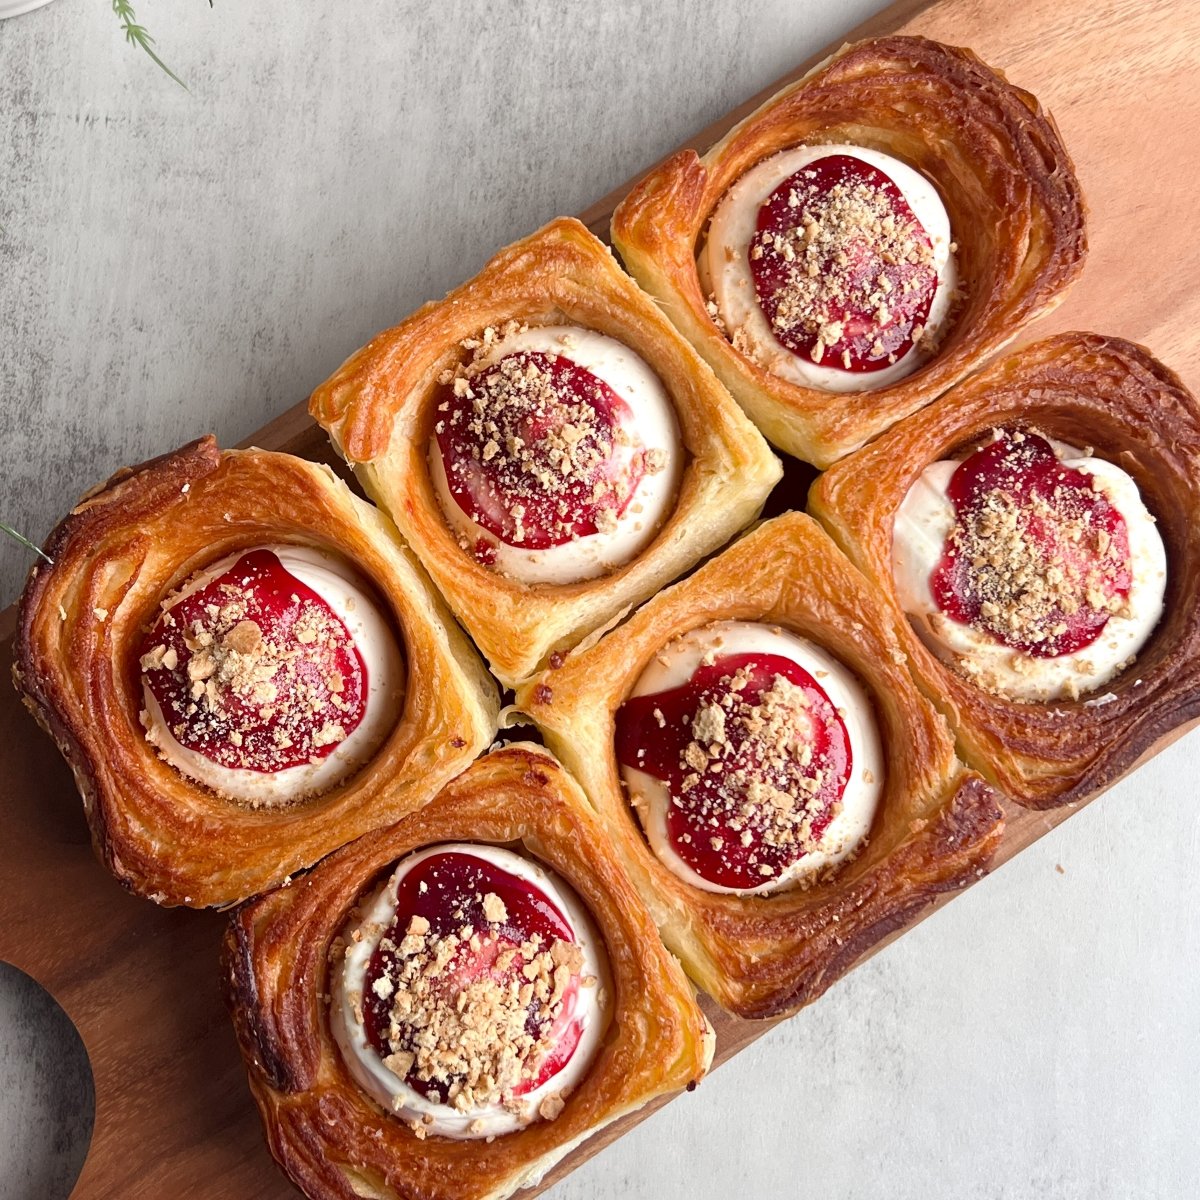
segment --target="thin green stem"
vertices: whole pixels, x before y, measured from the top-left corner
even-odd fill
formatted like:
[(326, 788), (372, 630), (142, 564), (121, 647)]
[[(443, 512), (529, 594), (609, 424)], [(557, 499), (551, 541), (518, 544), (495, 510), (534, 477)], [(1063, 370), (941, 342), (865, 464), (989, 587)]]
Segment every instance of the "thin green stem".
[(0, 521), (0, 532), (12, 539), (24, 547), (34, 552), (49, 564), (53, 566), (53, 560), (40, 549), (37, 545), (13, 528)]
[(159, 68), (180, 86), (187, 90), (187, 86), (162, 60), (153, 48), (154, 40), (145, 27), (138, 23), (132, 5), (126, 0), (112, 0), (112, 10), (117, 17), (125, 34), (126, 42), (141, 48)]

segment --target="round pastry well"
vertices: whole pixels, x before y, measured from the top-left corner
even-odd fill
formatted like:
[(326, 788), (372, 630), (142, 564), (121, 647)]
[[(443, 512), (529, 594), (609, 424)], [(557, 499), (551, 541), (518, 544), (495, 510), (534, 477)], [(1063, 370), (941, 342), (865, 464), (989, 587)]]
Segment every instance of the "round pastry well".
[[(1200, 603), (1200, 547), (1189, 519), (1193, 483), (1176, 456), (1164, 452), (1157, 441), (1141, 437), (1131, 440), (1128, 416), (1095, 404), (1075, 405), (1071, 392), (1058, 395), (1041, 391), (1034, 405), (1005, 396), (981, 418), (946, 434), (928, 452), (927, 461), (908, 465), (895, 491), (901, 501), (929, 464), (944, 459), (960, 459), (981, 446), (998, 427), (1027, 430), (1091, 451), (1091, 455), (1114, 463), (1134, 480), (1163, 540), (1167, 558), (1167, 575), (1163, 614), (1157, 626), (1129, 668), (1102, 686), (1106, 695), (1120, 695), (1141, 685), (1142, 676), (1158, 670), (1171, 656), (1181, 637), (1191, 636), (1197, 624), (1195, 614)], [(1096, 697), (1085, 694), (1078, 699), (1042, 702), (1048, 708), (1085, 706)], [(886, 516), (887, 535), (890, 540), (897, 507), (891, 507)]]
[[(614, 733), (610, 741), (610, 767), (631, 834), (657, 863), (656, 870), (678, 873), (654, 848), (649, 833), (635, 810), (616, 749), (616, 715), (631, 697), (649, 667), (656, 662), (665, 665), (664, 650), (690, 635), (702, 634), (716, 625), (735, 623), (790, 635), (829, 657), (846, 676), (848, 685), (859, 690), (869, 709), (852, 720), (838, 707), (838, 715), (859, 734), (849, 742), (852, 758), (847, 794), (854, 791), (854, 783), (870, 762), (885, 776), (877, 780), (873, 769), (867, 776), (868, 786), (876, 790), (870, 826), (852, 850), (825, 868), (764, 892), (701, 888), (709, 896), (735, 901), (766, 902), (826, 884), (835, 886), (838, 875), (853, 871), (853, 865), (866, 850), (882, 816), (888, 791), (888, 745), (894, 741), (873, 695), (872, 685), (846, 662), (844, 657), (826, 646), (819, 634), (783, 619), (753, 611), (736, 611), (715, 621), (710, 617), (700, 617), (672, 630), (670, 637), (626, 676), (624, 690), (613, 712)], [(817, 665), (805, 662), (805, 669), (815, 669), (820, 685), (827, 688), (833, 683)], [(790, 658), (792, 646), (782, 644), (774, 653)], [(716, 659), (741, 653), (733, 644)], [(681, 883), (690, 890), (697, 886), (680, 874)], [(895, 744), (902, 743), (902, 735), (896, 730)], [(837, 682), (837, 695), (846, 684)], [(767, 652), (755, 650), (750, 655)]]
[[(576, 889), (520, 843), (438, 842), (414, 848), (382, 871), (355, 901), (328, 958), (329, 1030), (338, 1048), (341, 1066), (376, 1103), (414, 1124), (422, 1113), (432, 1133), (460, 1140), (498, 1136), (518, 1129), (542, 1117), (555, 1117), (556, 1100), (543, 1112), (545, 1101), (576, 1086), (586, 1074), (604, 1040), (611, 1012), (612, 978), (602, 934)], [(471, 941), (462, 943), (464, 977), (451, 970), (447, 985), (456, 990), (442, 998), (461, 1012), (477, 979), (490, 977), (503, 984), (490, 967), (479, 977), (470, 969), (471, 954), (486, 953), (489, 939), (531, 956), (550, 953), (550, 942), (527, 946), (528, 920), (549, 936), (567, 935), (581, 957), (574, 982), (566, 985), (570, 1003), (558, 1036), (567, 1040), (567, 1056), (553, 1073), (525, 1089), (527, 1110), (519, 1118), (493, 1101), (473, 1111), (458, 1109), (444, 1093), (429, 1099), (410, 1078), (399, 1084), (377, 1044), (379, 1015), (388, 1008), (396, 971), (417, 947), (400, 946), (377, 964), (382, 937), (407, 940), (415, 926), (397, 914), (397, 891), (403, 894), (406, 913), (424, 908), (428, 919), (418, 937), (463, 933), (462, 921), (471, 925)], [(457, 892), (434, 897), (445, 870), (473, 872), (480, 889), (498, 888), (496, 896)], [(365, 988), (377, 966), (387, 984), (368, 998)], [(469, 1017), (460, 1034), (467, 1035), (473, 1024)], [(420, 881), (414, 889), (409, 877), (415, 871)], [(488, 912), (489, 902), (498, 906), (499, 912)], [(455, 1049), (457, 1036), (446, 1047)]]
[[(227, 576), (248, 552), (268, 550), (275, 565), (349, 633), (348, 644), (361, 662), (367, 690), (355, 725), (315, 772), (312, 766), (292, 767), (273, 783), (266, 782), (271, 773), (266, 767), (237, 772), (221, 780), (223, 768), (204, 752), (182, 746), (169, 731), (160, 702), (144, 668), (139, 668), (132, 690), (140, 697), (139, 719), (163, 760), (195, 786), (206, 786), (234, 804), (280, 808), (307, 803), (348, 784), (384, 749), (403, 719), (406, 684), (405, 644), (396, 610), (385, 600), (381, 589), (336, 546), (319, 539), (284, 541), (264, 530), (265, 537), (255, 540), (240, 534), (232, 545), (196, 553), (172, 575), (173, 583), (146, 615), (144, 651), (160, 638), (178, 641), (161, 623), (159, 609), (174, 611), (185, 593), (214, 582), (204, 578), (220, 565)], [(330, 757), (339, 754), (343, 743), (356, 760), (339, 772)], [(369, 748), (360, 735), (358, 752), (349, 750), (360, 726), (370, 720), (372, 728), (363, 728)], [(380, 682), (389, 682), (386, 695), (375, 690), (373, 676), (381, 669)], [(275, 552), (287, 559), (289, 548), (303, 553), (294, 561), (280, 562)], [(359, 608), (363, 624), (358, 637), (351, 630)], [(379, 717), (369, 712), (370, 705), (386, 705)], [(330, 707), (328, 712), (336, 721), (340, 715)], [(259, 769), (265, 774), (261, 785), (257, 778)], [(181, 711), (176, 719), (187, 722)], [(232, 789), (225, 793), (222, 782)], [(301, 780), (311, 777), (310, 786)]]
[(573, 296), (569, 309), (511, 303), (505, 311), (444, 350), (421, 369), (421, 383), (410, 400), (413, 424), (407, 436), (420, 455), (413, 457), (410, 485), (417, 493), (415, 501), (422, 513), (422, 533), (440, 546), (440, 553), (460, 562), (462, 570), (479, 577), (485, 586), (496, 587), (499, 579), (492, 569), (462, 547), (443, 510), (443, 502), (430, 465), (447, 377), (470, 362), (476, 344), (482, 341), (485, 330), (494, 330), (497, 341), (515, 327), (544, 328), (578, 326), (622, 343), (645, 363), (662, 384), (670, 402), (682, 444), (680, 479), (667, 515), (652, 538), (632, 559), (597, 576), (567, 583), (512, 583), (508, 586), (550, 591), (559, 596), (581, 596), (600, 581), (620, 578), (638, 558), (650, 554), (655, 547), (670, 537), (695, 487), (691, 465), (699, 438), (698, 422), (686, 395), (679, 392), (678, 374), (670, 369), (654, 339), (647, 336), (635, 319), (581, 292)]
[[(839, 123), (834, 109), (825, 121), (816, 116), (806, 132), (799, 132), (758, 155), (729, 153), (709, 161), (704, 202), (690, 231), (696, 287), (707, 303), (709, 296), (703, 260), (711, 219), (729, 191), (751, 170), (773, 157), (802, 147), (847, 145), (878, 152), (916, 171), (934, 188), (949, 217), (957, 280), (949, 311), (941, 326), (935, 352), (928, 354), (910, 371), (894, 382), (897, 386), (919, 380), (939, 355), (960, 345), (969, 330), (973, 316), (983, 307), (981, 297), (988, 297), (997, 287), (997, 261), (971, 232), (979, 221), (978, 198), (981, 182), (971, 164), (946, 160), (911, 131), (874, 128), (847, 117)], [(893, 384), (881, 384), (849, 394), (860, 397)], [(847, 399), (841, 392), (829, 392), (830, 402)], [(788, 379), (791, 386), (804, 386)]]

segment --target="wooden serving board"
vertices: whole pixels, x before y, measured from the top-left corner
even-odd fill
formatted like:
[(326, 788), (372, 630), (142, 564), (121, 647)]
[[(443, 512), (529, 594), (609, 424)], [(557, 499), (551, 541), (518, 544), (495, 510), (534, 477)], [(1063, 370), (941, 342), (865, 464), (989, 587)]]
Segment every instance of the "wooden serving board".
[[(296, 1194), (269, 1159), (219, 992), (216, 954), (225, 922), (219, 914), (160, 909), (126, 894), (95, 862), (72, 777), (49, 739), (36, 729), (11, 690), (0, 686), (0, 830), (0, 956), (30, 974), (54, 995), (81, 1032), (95, 1078), (96, 1114), (92, 1145), (73, 1196), (90, 1200), (144, 1196), (282, 1198)], [(1200, 4), (1190, 0), (933, 0), (901, 0), (852, 33), (849, 39), (892, 32), (919, 33), (973, 49), (1049, 106), (1075, 159), (1091, 209), (1091, 256), (1082, 280), (1057, 313), (1031, 331), (1036, 336), (1071, 327), (1120, 334), (1147, 344), (1196, 390), (1200, 389), (1200, 247), (1194, 231), (1194, 183), (1200, 172)], [(330, 462), (327, 442), (300, 404), (257, 433), (252, 443)], [(1007, 861), (1073, 813), (1068, 808), (1045, 814), (1012, 809), (997, 864)], [(705, 1002), (718, 1036), (718, 1064), (764, 1033), (766, 1026), (727, 1017)], [(644, 1112), (606, 1129), (570, 1155), (544, 1182), (547, 1187), (618, 1136)], [(793, 468), (772, 501), (772, 511), (803, 503), (806, 469)], [(623, 185), (582, 215), (596, 233), (606, 237), (611, 210), (630, 185)], [(786, 79), (781, 81), (693, 140), (701, 151)], [(10, 661), (14, 612), (0, 614), (1, 657)], [(797, 66), (791, 80), (817, 59)]]

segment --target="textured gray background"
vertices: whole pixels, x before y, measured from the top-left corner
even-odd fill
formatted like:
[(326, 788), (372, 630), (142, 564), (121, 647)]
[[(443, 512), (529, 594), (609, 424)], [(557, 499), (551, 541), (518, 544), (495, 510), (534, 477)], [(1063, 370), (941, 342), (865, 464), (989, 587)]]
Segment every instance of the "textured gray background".
[[(40, 538), (80, 491), (111, 471), (211, 429), (231, 444), (301, 398), (368, 336), (471, 273), (493, 249), (559, 212), (575, 212), (875, 9), (876, 0), (547, 3), (255, 3), (143, 0), (138, 12), (192, 91), (184, 93), (121, 40), (107, 0), (61, 0), (0, 30), (0, 516)], [(1195, 804), (1193, 737), (962, 898), (558, 1187), (557, 1200), (818, 1195), (826, 1200), (1032, 1197), (1065, 1200), (1192, 1197), (1200, 1177), (1200, 975), (1200, 821)], [(22, 976), (0, 966), (0, 1197), (63, 1197), (86, 1148), (91, 1087), (69, 1026)], [(17, 548), (0, 543), (0, 602), (14, 598), (28, 561)]]

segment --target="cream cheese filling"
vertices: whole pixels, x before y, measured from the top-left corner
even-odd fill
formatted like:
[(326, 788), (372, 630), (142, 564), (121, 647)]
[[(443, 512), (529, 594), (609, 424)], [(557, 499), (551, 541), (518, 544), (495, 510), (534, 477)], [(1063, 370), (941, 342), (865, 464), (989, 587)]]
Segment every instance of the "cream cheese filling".
[[(147, 738), (166, 762), (188, 777), (228, 797), (256, 806), (281, 805), (329, 790), (359, 769), (371, 758), (398, 721), (404, 702), (404, 661), (398, 642), (382, 612), (368, 595), (365, 582), (339, 557), (314, 548), (285, 544), (269, 544), (259, 548), (273, 552), (285, 570), (320, 596), (346, 627), (367, 669), (367, 687), (364, 716), (354, 730), (323, 759), (271, 772), (227, 767), (181, 744), (173, 734), (147, 682), (143, 679), (143, 722)], [(171, 607), (227, 572), (248, 550), (223, 557), (193, 577), (171, 600)]]
[[(766, 159), (744, 174), (728, 191), (715, 210), (698, 262), (702, 285), (712, 297), (728, 337), (764, 369), (801, 386), (842, 393), (880, 389), (913, 373), (929, 356), (928, 346), (935, 344), (951, 310), (958, 278), (948, 214), (935, 188), (924, 176), (899, 160), (875, 150), (843, 144), (800, 146)], [(781, 183), (812, 162), (831, 155), (849, 155), (879, 169), (895, 184), (931, 240), (937, 284), (921, 340), (894, 363), (873, 371), (856, 372), (816, 363), (809, 356), (795, 354), (778, 340), (758, 301), (749, 259), (750, 245), (756, 234), (759, 210)]]
[[(346, 931), (346, 957), (331, 973), (331, 1030), (349, 1071), (362, 1088), (383, 1107), (409, 1123), (418, 1124), (428, 1134), (457, 1139), (490, 1138), (519, 1130), (539, 1119), (539, 1110), (549, 1097), (566, 1096), (585, 1078), (600, 1045), (610, 1017), (611, 985), (607, 961), (599, 934), (586, 908), (570, 888), (552, 872), (520, 854), (499, 846), (448, 842), (404, 857), (387, 881), (361, 907), (361, 919)], [(359, 1011), (369, 963), (382, 935), (395, 917), (397, 885), (411, 870), (426, 859), (447, 853), (459, 853), (479, 858), (524, 881), (551, 901), (570, 927), (584, 958), (573, 1018), (581, 1024), (581, 1037), (567, 1063), (554, 1075), (509, 1106), (497, 1103), (461, 1111), (449, 1104), (432, 1102), (385, 1066), (382, 1058), (368, 1039)]]
[(870, 829), (884, 785), (883, 749), (869, 699), (860, 683), (838, 660), (813, 643), (774, 626), (745, 621), (722, 621), (695, 629), (671, 642), (646, 668), (630, 695), (638, 697), (684, 687), (708, 655), (720, 657), (747, 654), (775, 655), (789, 659), (807, 671), (822, 688), (842, 720), (850, 742), (852, 764), (839, 811), (821, 835), (819, 845), (762, 886), (750, 889), (727, 888), (702, 877), (679, 856), (668, 833), (667, 814), (673, 798), (666, 783), (643, 771), (621, 764), (622, 779), (654, 853), (676, 876), (704, 891), (763, 896), (810, 880), (842, 862), (860, 848)]
[(470, 552), (482, 540), (494, 555), (494, 570), (524, 584), (563, 585), (599, 577), (631, 561), (649, 545), (673, 509), (686, 459), (673, 406), (664, 384), (637, 353), (614, 338), (577, 326), (536, 326), (504, 336), (473, 367), (479, 371), (518, 351), (561, 356), (593, 373), (625, 402), (632, 412), (632, 427), (646, 451), (656, 451), (663, 468), (643, 475), (623, 512), (617, 517), (613, 528), (541, 549), (529, 549), (504, 542), (474, 520), (458, 505), (449, 486), (437, 437), (430, 438), (428, 457), (431, 480), (443, 513), (461, 544)]
[(894, 518), (892, 564), (898, 601), (921, 638), (936, 655), (990, 691), (1015, 700), (1038, 702), (1071, 699), (1096, 690), (1118, 675), (1147, 642), (1162, 615), (1167, 573), (1165, 550), (1154, 519), (1145, 506), (1135, 481), (1120, 467), (1065, 443), (1050, 441), (1063, 465), (1094, 477), (1125, 522), (1128, 535), (1132, 581), (1125, 611), (1110, 616), (1097, 640), (1078, 651), (1051, 658), (1032, 657), (942, 613), (932, 594), (930, 579), (942, 557), (946, 541), (956, 524), (955, 508), (946, 491), (961, 460), (940, 460), (929, 465), (910, 489)]

